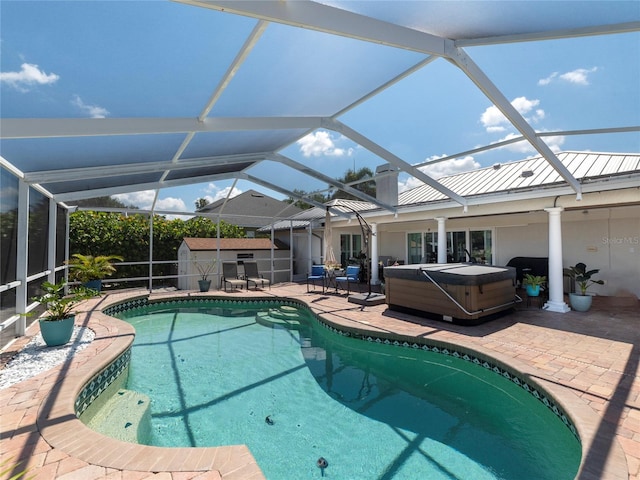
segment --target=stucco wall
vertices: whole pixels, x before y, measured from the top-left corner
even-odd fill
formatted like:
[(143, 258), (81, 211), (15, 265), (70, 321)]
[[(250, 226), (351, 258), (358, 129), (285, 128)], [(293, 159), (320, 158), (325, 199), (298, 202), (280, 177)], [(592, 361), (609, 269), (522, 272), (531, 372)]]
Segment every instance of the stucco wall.
[[(287, 270), (285, 271), (276, 271), (272, 280), (271, 273), (271, 251), (266, 250), (244, 251), (224, 251), (220, 250), (220, 260), (216, 265), (214, 272), (208, 277), (212, 281), (211, 290), (219, 289), (220, 280), (222, 269), (222, 261), (257, 261), (259, 272), (274, 283), (289, 281), (289, 250), (274, 250), (274, 270)], [(179, 275), (178, 288), (185, 290), (197, 290), (200, 277), (194, 262), (196, 260), (202, 264), (217, 258), (217, 251), (199, 251), (191, 252), (183, 242), (178, 252), (179, 266), (178, 264)], [(239, 259), (238, 254), (253, 253), (253, 259)], [(239, 264), (238, 269), (239, 276), (244, 274), (243, 267)]]
[[(588, 290), (596, 294), (613, 296), (633, 293), (640, 298), (640, 207), (618, 207), (610, 209), (575, 210), (562, 212), (563, 266), (566, 267), (581, 262), (585, 263), (589, 269), (600, 269), (600, 273), (593, 278), (605, 280), (605, 285), (594, 285)], [(510, 258), (517, 256), (530, 256), (543, 257), (548, 256), (548, 228), (545, 216), (520, 216), (524, 223), (510, 226), (496, 227), (496, 246), (497, 264), (506, 264)], [(517, 221), (517, 216), (512, 216), (512, 220)]]

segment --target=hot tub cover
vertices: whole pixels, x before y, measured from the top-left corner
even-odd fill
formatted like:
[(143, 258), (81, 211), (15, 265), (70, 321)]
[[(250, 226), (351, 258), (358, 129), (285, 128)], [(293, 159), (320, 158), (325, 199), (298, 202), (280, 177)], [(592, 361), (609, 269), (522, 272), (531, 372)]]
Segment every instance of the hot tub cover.
[(482, 285), (508, 279), (515, 281), (516, 275), (516, 269), (512, 267), (500, 266), (494, 266), (469, 263), (450, 263), (446, 264), (416, 264), (385, 267), (384, 272), (385, 278), (400, 278), (417, 281), (422, 281), (429, 282), (429, 280), (422, 272), (426, 272), (433, 280), (439, 284), (458, 285)]

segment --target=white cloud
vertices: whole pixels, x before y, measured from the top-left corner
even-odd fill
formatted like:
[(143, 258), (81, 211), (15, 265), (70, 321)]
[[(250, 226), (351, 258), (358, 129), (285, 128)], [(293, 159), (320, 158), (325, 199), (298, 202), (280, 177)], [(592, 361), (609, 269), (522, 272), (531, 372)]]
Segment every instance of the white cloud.
[[(511, 103), (514, 108), (530, 123), (537, 123), (545, 117), (545, 111), (540, 108), (536, 108), (540, 104), (540, 100), (534, 99), (528, 99), (525, 97), (516, 97)], [(511, 125), (507, 119), (497, 107), (493, 105), (483, 112), (480, 118), (482, 124), (488, 133), (497, 133), (506, 131), (507, 127)]]
[[(126, 204), (136, 206), (143, 210), (148, 210), (152, 207), (155, 196), (155, 190), (146, 190), (137, 192), (113, 195), (112, 197)], [(182, 199), (173, 197), (159, 198), (154, 209), (158, 210), (179, 211), (187, 211), (186, 205)]]
[(584, 85), (588, 85), (589, 83), (588, 75), (597, 71), (597, 67), (594, 67), (590, 69), (577, 69), (560, 75), (560, 78), (563, 80), (573, 84)]
[(112, 195), (112, 197), (122, 202), (127, 205), (130, 205), (138, 207), (142, 209), (149, 209), (152, 205), (155, 194), (156, 193), (152, 190), (129, 193)]
[[(422, 167), (418, 169), (433, 178), (437, 179), (448, 176), (477, 169), (481, 167), (480, 163), (476, 162), (472, 156), (456, 159), (451, 159)], [(414, 177), (410, 177), (404, 182), (399, 182), (399, 191), (402, 192), (424, 184)], [(434, 160), (446, 156), (444, 154), (442, 157), (432, 156), (426, 161)]]
[(107, 109), (94, 105), (85, 104), (79, 95), (74, 95), (71, 102), (74, 106), (78, 107), (83, 113), (88, 114), (92, 118), (105, 118), (109, 113)]
[[(301, 152), (305, 157), (334, 156), (336, 157), (349, 156), (353, 155), (353, 148), (348, 148), (348, 149), (337, 147), (336, 142), (329, 132), (325, 131), (316, 131), (298, 140), (297, 143), (300, 147)], [(345, 137), (339, 137), (339, 141)]]
[(545, 86), (549, 84), (558, 76), (558, 72), (553, 72), (552, 74), (545, 78), (538, 80), (538, 85), (543, 86)]
[(173, 197), (166, 197), (168, 198), (159, 199), (156, 203), (156, 210), (181, 211), (181, 212), (188, 211), (184, 201), (182, 199)]
[(589, 85), (589, 75), (597, 71), (598, 67), (593, 67), (588, 69), (581, 68), (561, 74), (557, 72), (552, 73), (551, 75), (538, 81), (538, 85), (545, 86), (555, 81), (562, 81), (578, 85)]
[[(205, 191), (208, 194), (203, 197), (210, 203), (212, 203), (216, 201), (227, 197), (231, 188), (230, 186), (221, 189), (213, 183), (209, 183)], [(241, 194), (243, 191), (235, 187), (234, 187), (229, 198), (232, 198)]]
[[(498, 149), (506, 150), (520, 154), (528, 154), (537, 153), (534, 147), (526, 140), (524, 140), (497, 148)], [(542, 139), (555, 154), (562, 150), (561, 146), (565, 143), (565, 136), (550, 136), (548, 137), (542, 137)], [(519, 133), (511, 133), (495, 142), (497, 143), (521, 136)]]
[(19, 90), (24, 92), (28, 91), (30, 86), (37, 85), (43, 85), (55, 83), (60, 77), (56, 74), (47, 74), (43, 71), (39, 69), (38, 65), (26, 63), (21, 64), (21, 70), (17, 72), (0, 72), (0, 82), (3, 82)]

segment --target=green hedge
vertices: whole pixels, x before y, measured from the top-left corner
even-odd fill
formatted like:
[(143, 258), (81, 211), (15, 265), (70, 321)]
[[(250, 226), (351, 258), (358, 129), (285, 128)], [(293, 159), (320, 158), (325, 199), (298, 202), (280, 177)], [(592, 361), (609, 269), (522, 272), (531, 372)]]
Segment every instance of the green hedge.
[[(87, 211), (80, 211), (70, 214), (70, 254), (79, 253), (87, 255), (121, 255), (126, 262), (149, 261), (149, 216), (140, 214), (126, 215), (115, 213)], [(169, 220), (162, 216), (156, 215), (153, 222), (153, 261), (177, 260), (178, 249), (184, 237), (208, 237), (215, 238), (217, 234), (217, 224), (209, 219), (202, 217), (194, 217), (186, 221), (179, 219)], [(148, 275), (148, 266), (121, 266), (113, 277), (135, 277)], [(220, 221), (221, 238), (243, 238), (245, 233), (243, 228)], [(175, 267), (169, 264), (154, 266), (154, 276), (175, 274)]]

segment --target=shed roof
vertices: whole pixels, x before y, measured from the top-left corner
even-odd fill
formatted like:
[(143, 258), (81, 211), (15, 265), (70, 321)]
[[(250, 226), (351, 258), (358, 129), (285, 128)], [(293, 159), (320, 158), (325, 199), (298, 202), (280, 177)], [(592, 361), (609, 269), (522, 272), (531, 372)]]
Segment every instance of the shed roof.
[(253, 250), (251, 251), (276, 249), (279, 250), (288, 248), (277, 241), (273, 242), (267, 238), (201, 238), (185, 237), (183, 241), (191, 251), (208, 251), (220, 249), (221, 250)]

